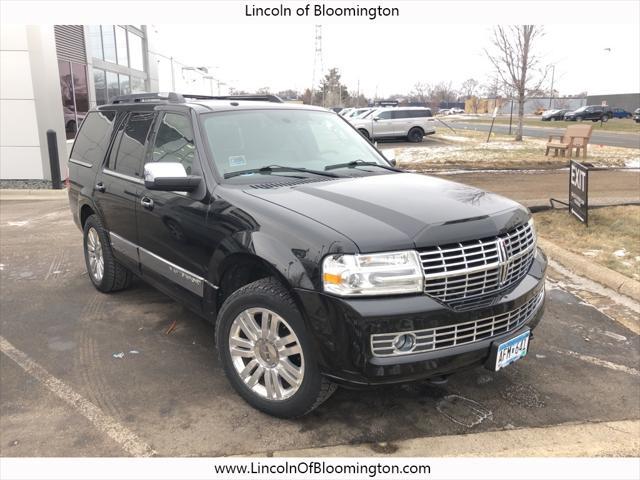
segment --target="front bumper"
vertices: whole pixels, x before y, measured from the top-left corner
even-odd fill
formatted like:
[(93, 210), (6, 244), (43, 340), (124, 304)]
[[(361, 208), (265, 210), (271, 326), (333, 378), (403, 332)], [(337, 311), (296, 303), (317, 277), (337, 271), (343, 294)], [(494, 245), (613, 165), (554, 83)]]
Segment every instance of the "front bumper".
[(509, 331), (468, 343), (424, 352), (390, 356), (374, 356), (370, 335), (397, 332), (420, 331), (470, 322), (491, 317), (499, 317), (519, 309), (535, 299), (543, 289), (547, 260), (543, 253), (539, 251), (528, 272), (519, 284), (498, 296), (491, 306), (465, 311), (456, 311), (425, 295), (362, 299), (342, 298), (307, 290), (297, 291), (304, 310), (323, 374), (339, 383), (357, 386), (376, 385), (406, 382), (444, 376), (468, 368), (484, 364), (489, 356), (492, 344), (517, 335), (527, 329), (533, 330), (541, 319), (544, 309), (544, 297), (524, 321)]

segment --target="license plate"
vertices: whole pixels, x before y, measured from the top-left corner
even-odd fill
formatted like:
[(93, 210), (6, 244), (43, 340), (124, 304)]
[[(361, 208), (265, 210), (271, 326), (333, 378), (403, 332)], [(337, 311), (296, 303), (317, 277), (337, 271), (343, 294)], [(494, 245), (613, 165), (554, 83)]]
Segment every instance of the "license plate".
[(524, 357), (527, 353), (530, 335), (530, 331), (527, 331), (519, 335), (500, 344), (497, 349), (496, 361), (494, 368), (497, 371)]

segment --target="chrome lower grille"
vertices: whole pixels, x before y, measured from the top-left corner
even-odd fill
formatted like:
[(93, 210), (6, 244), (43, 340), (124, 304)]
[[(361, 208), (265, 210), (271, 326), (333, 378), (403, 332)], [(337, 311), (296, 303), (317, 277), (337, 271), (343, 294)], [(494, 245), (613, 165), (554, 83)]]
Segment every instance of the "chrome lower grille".
[[(378, 334), (371, 335), (371, 348), (374, 356), (383, 357), (420, 353), (439, 350), (471, 343), (490, 338), (515, 330), (530, 320), (537, 312), (541, 305), (544, 298), (544, 287), (537, 295), (513, 311), (493, 316), (458, 324), (421, 330)], [(415, 344), (411, 351), (399, 351), (394, 348), (393, 343), (397, 336), (407, 334), (414, 336)]]
[(441, 246), (430, 247), (419, 252), (425, 275), (425, 293), (446, 303), (454, 306), (470, 299), (476, 299), (489, 296), (518, 282), (527, 272), (532, 262), (536, 246), (536, 238), (532, 220), (504, 234), (499, 236)]

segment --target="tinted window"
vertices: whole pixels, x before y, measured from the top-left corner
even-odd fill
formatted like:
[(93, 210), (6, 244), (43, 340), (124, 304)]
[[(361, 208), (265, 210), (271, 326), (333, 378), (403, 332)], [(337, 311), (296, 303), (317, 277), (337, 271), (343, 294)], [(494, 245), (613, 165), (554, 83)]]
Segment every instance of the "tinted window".
[(110, 165), (110, 168), (120, 173), (133, 176), (141, 176), (141, 173), (145, 148), (145, 143), (155, 115), (154, 113), (132, 113), (129, 117), (121, 137), (115, 161), (115, 165)]
[(392, 112), (390, 111), (382, 111), (384, 112), (380, 112), (377, 116), (381, 119), (388, 119), (392, 118)]
[(167, 113), (163, 118), (155, 138), (152, 156), (152, 161), (157, 162), (177, 162), (182, 164), (186, 170), (187, 174), (191, 174), (193, 161), (195, 156), (195, 148), (192, 130), (189, 120), (186, 116), (177, 114)]
[(70, 158), (92, 164), (101, 164), (106, 154), (113, 129), (113, 125), (115, 117), (115, 112), (108, 111), (106, 112), (92, 112), (88, 114), (76, 138)]
[(409, 118), (411, 112), (406, 110), (396, 110), (391, 112), (391, 118), (396, 119), (402, 119)]

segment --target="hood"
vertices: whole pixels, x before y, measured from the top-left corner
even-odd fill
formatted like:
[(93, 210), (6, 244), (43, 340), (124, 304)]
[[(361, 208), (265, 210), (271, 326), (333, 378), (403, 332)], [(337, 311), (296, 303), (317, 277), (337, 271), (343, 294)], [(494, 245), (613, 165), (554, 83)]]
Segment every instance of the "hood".
[(352, 178), (270, 189), (246, 189), (246, 193), (299, 213), (335, 230), (352, 240), (362, 252), (387, 251), (464, 241), (496, 235), (526, 221), (529, 217), (528, 211), (517, 203), (495, 194), (486, 192), (473, 187), (420, 174), (401, 173)]

